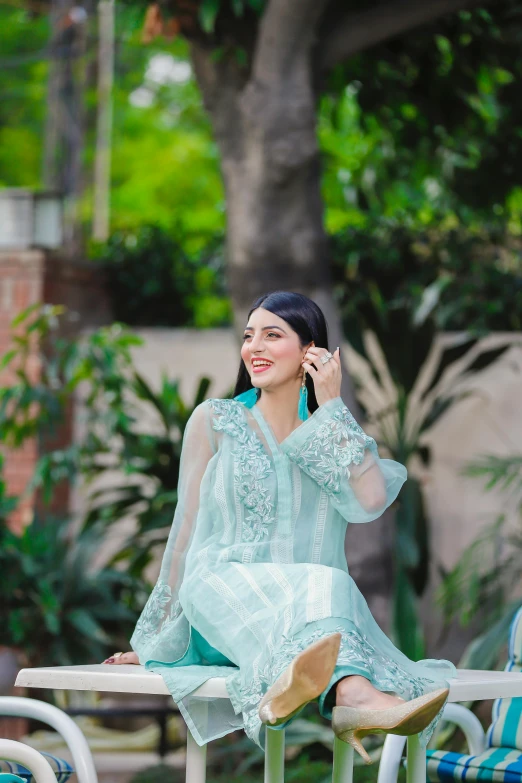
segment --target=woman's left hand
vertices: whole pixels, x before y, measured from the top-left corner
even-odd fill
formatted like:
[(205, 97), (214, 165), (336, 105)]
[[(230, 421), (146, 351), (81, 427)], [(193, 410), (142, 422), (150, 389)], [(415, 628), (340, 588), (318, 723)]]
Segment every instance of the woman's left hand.
[(342, 371), (341, 373), (340, 351), (338, 347), (334, 353), (331, 359), (325, 363), (321, 361), (320, 357), (327, 354), (327, 349), (313, 346), (306, 351), (302, 365), (307, 372), (311, 375), (318, 404), (321, 405), (340, 396)]

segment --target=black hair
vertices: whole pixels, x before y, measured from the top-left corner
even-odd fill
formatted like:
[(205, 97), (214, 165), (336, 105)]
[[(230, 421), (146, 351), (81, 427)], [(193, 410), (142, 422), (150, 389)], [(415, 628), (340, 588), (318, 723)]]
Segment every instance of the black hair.
[[(249, 312), (248, 317), (258, 308), (262, 307), (285, 321), (297, 333), (302, 347), (312, 342), (319, 347), (328, 348), (328, 333), (326, 320), (322, 311), (315, 302), (300, 293), (281, 291), (276, 291), (262, 295), (255, 300)], [(243, 359), (241, 359), (234, 394), (236, 396), (254, 387), (251, 380)], [(313, 381), (308, 372), (306, 378), (306, 384), (308, 391), (308, 408), (313, 413), (318, 407)]]

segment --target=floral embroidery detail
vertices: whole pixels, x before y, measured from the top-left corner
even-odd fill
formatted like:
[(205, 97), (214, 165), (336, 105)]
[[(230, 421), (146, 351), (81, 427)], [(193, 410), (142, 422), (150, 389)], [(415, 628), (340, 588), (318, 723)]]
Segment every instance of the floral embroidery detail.
[(350, 413), (347, 407), (343, 406), (332, 414), (331, 418), (317, 427), (311, 436), (304, 444), (289, 451), (288, 456), (305, 472), (330, 494), (339, 494), (341, 490), (342, 479), (351, 475), (347, 467), (352, 464), (359, 465), (363, 462), (365, 449), (375, 447), (374, 439), (366, 435)]
[(268, 535), (269, 527), (275, 520), (271, 492), (263, 483), (273, 471), (270, 460), (257, 436), (247, 425), (242, 404), (232, 400), (211, 399), (209, 401), (215, 413), (212, 424), (214, 430), (225, 432), (235, 440), (234, 454), (239, 471), (234, 477), (235, 486), (242, 503), (249, 512), (244, 520), (250, 525), (243, 533), (243, 540), (247, 542), (257, 542)]
[[(337, 665), (353, 665), (366, 670), (373, 685), (379, 690), (400, 693), (408, 699), (412, 699), (422, 695), (434, 687), (435, 681), (426, 677), (416, 677), (410, 674), (392, 659), (375, 648), (364, 634), (338, 626), (332, 631), (317, 630), (305, 637), (285, 641), (269, 662), (241, 685), (240, 694), (243, 705), (243, 717), (246, 734), (255, 742), (259, 742), (259, 734), (261, 723), (258, 713), (259, 703), (270, 685), (278, 678), (291, 662), (293, 658), (309, 646), (325, 636), (335, 632), (341, 633), (342, 639)], [(440, 718), (441, 712), (423, 732), (423, 739), (427, 744)]]
[[(170, 586), (159, 578), (140, 616), (133, 634), (140, 635), (145, 642), (155, 637), (159, 639), (159, 635), (169, 630), (171, 624), (180, 616), (182, 609), (179, 601), (172, 603), (172, 591)], [(170, 608), (167, 612), (167, 607), (170, 602)]]
[(271, 667), (270, 663), (267, 663), (262, 670), (258, 670), (246, 683), (243, 683), (240, 689), (240, 695), (243, 705), (242, 711), (243, 715), (244, 730), (247, 736), (259, 745), (259, 736), (262, 723), (261, 722), (258, 711), (260, 702), (269, 686), (275, 680), (272, 676)]

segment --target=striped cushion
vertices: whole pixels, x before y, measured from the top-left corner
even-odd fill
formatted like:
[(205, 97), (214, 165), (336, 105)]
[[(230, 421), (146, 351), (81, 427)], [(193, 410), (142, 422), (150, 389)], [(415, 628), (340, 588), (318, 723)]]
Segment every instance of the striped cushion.
[[(497, 699), (494, 703), (492, 714), (493, 720), (487, 734), (487, 747), (513, 748), (522, 751), (522, 697)], [(508, 651), (508, 662), (505, 671), (522, 672), (522, 608), (520, 608), (515, 617), (511, 626)]]
[(450, 781), (492, 781), (506, 783), (522, 783), (522, 754), (517, 751), (506, 748), (491, 748), (479, 755), (473, 756), (457, 753), (441, 751), (428, 751), (427, 776), (428, 783), (446, 783)]
[[(66, 783), (74, 770), (66, 761), (45, 752), (40, 753), (48, 761), (54, 772), (57, 779), (57, 783)], [(23, 779), (25, 783), (32, 783), (33, 779), (32, 773), (25, 767), (21, 764), (13, 761), (3, 760), (0, 759), (0, 773), (10, 773)]]

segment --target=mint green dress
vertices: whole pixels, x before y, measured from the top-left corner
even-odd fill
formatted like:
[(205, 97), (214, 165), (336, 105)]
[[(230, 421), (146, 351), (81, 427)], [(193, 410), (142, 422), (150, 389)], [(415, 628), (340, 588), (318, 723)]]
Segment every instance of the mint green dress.
[[(133, 633), (131, 644), (145, 668), (161, 675), (196, 741), (201, 745), (242, 727), (252, 740), (263, 747), (264, 735), (257, 708), (264, 693), (300, 651), (327, 634), (340, 631), (342, 639), (337, 668), (318, 705), (323, 715), (329, 717), (335, 701), (334, 682), (348, 674), (363, 674), (379, 689), (410, 699), (446, 685), (456, 670), (449, 661), (428, 660), (413, 662), (396, 649), (376, 623), (348, 570), (344, 544), (347, 524), (371, 522), (393, 502), (406, 478), (406, 469), (399, 463), (379, 457), (375, 441), (364, 433), (338, 397), (321, 406), (285, 440), (279, 444), (257, 405), (250, 409), (237, 400), (209, 399), (195, 409), (184, 434), (177, 506), (158, 580)], [(197, 700), (192, 693), (212, 677), (225, 677), (229, 699)], [(387, 492), (374, 494), (370, 488), (384, 486)]]

